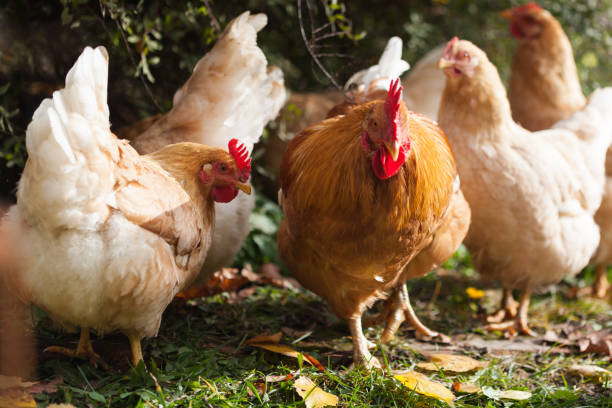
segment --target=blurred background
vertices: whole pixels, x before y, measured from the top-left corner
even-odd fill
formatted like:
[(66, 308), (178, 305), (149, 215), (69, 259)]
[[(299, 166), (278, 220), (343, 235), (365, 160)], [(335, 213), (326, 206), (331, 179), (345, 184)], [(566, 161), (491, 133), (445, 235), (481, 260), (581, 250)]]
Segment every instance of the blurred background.
[[(0, 7), (0, 202), (13, 203), (16, 184), (27, 157), (24, 142), (25, 129), (41, 100), (63, 85), (66, 73), (85, 46), (105, 45), (110, 55), (109, 103), (113, 127), (117, 128), (170, 109), (173, 94), (189, 76), (194, 65), (214, 44), (225, 25), (244, 10), (267, 13), (269, 19), (267, 27), (259, 33), (258, 40), (271, 65), (279, 65), (284, 72), (287, 87), (293, 92), (320, 92), (333, 88), (332, 80), (342, 85), (351, 74), (375, 62), (390, 36), (399, 35), (404, 41), (404, 59), (413, 64), (429, 50), (455, 35), (473, 41), (487, 52), (499, 69), (503, 79), (507, 81), (514, 43), (508, 32), (508, 24), (500, 15), (500, 11), (523, 2), (503, 0), (480, 1), (444, 0), (380, 1), (379, 6), (370, 0), (318, 0), (302, 1), (301, 8), (308, 34), (311, 23), (319, 38), (311, 48), (327, 70), (328, 76), (316, 66), (303, 41), (298, 22), (299, 2), (295, 0), (192, 0), (188, 1), (168, 0), (129, 1), (125, 0), (5, 0)], [(573, 45), (583, 87), (586, 93), (597, 87), (612, 84), (612, 0), (562, 1), (545, 0), (538, 2), (560, 20)], [(282, 214), (275, 201), (273, 177), (276, 169), (264, 166), (260, 158), (267, 154), (281, 155), (268, 145), (287, 117), (301, 114), (297, 107), (287, 106), (278, 121), (269, 127), (255, 153), (255, 186), (258, 191), (257, 206), (251, 220), (252, 232), (235, 264), (277, 262), (275, 233)]]

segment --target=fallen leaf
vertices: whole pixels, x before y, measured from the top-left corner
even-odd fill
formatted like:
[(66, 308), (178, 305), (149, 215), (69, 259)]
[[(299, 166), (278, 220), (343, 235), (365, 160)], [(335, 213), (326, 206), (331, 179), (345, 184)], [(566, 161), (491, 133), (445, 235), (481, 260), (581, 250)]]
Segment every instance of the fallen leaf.
[(26, 390), (31, 394), (54, 393), (57, 391), (57, 386), (63, 384), (63, 378), (60, 376), (52, 380), (47, 383), (37, 383), (31, 387)]
[(64, 403), (62, 404), (52, 404), (47, 406), (47, 408), (76, 408), (75, 406), (71, 404)]
[(12, 388), (8, 389), (4, 389), (0, 394), (0, 408), (37, 408), (36, 402), (31, 395), (18, 388)]
[(275, 375), (268, 375), (265, 377), (265, 381), (269, 383), (282, 382), (290, 380), (294, 378), (295, 373), (289, 373), (291, 374), (273, 376)]
[(466, 293), (470, 299), (479, 299), (483, 297), (484, 297), (485, 293), (483, 290), (477, 289), (473, 287), (469, 287), (466, 289)]
[(482, 392), (481, 388), (474, 384), (470, 383), (464, 383), (454, 382), (452, 388), (453, 391), (457, 393), (458, 392), (470, 394), (473, 394)]
[(252, 338), (245, 341), (245, 344), (264, 343), (270, 343), (277, 344), (281, 341), (282, 333), (278, 332), (274, 334), (264, 334), (253, 337)]
[(532, 393), (527, 391), (511, 390), (499, 390), (489, 387), (483, 387), (482, 390), (483, 394), (488, 397), (495, 400), (504, 399), (516, 400), (518, 401), (527, 400), (531, 397)]
[(337, 406), (339, 400), (337, 396), (323, 390), (315, 384), (307, 377), (301, 376), (295, 380), (294, 385), (297, 392), (303, 399), (307, 408), (320, 408), (330, 406)]
[(593, 365), (571, 365), (568, 370), (571, 374), (580, 375), (586, 378), (592, 379), (603, 380), (607, 378), (612, 378), (612, 372), (601, 367)]
[(455, 399), (454, 394), (447, 388), (441, 384), (431, 381), (424, 375), (420, 373), (411, 371), (405, 373), (394, 375), (395, 378), (408, 388), (420, 394), (428, 396), (447, 402), (449, 405), (454, 406), (453, 400)]
[(31, 387), (37, 384), (36, 382), (24, 382), (20, 377), (16, 377), (0, 375), (0, 390), (12, 388), (21, 388), (23, 389)]
[(532, 394), (532, 393), (527, 391), (513, 390), (506, 390), (500, 392), (499, 397), (501, 399), (507, 399), (519, 401), (527, 400), (531, 398)]
[(278, 287), (282, 288), (293, 289), (297, 289), (302, 288), (298, 281), (292, 278), (288, 278), (281, 275), (279, 266), (272, 263), (266, 263), (260, 266), (259, 272), (261, 276), (260, 279), (262, 283), (267, 284), (271, 284)]
[(291, 347), (286, 345), (271, 343), (252, 343), (251, 346), (260, 348), (294, 358), (298, 358), (301, 353), (303, 359), (321, 371), (325, 371), (325, 369), (319, 361), (313, 357), (308, 354), (303, 352), (299, 352)]
[(485, 367), (488, 363), (479, 361), (466, 356), (446, 354), (431, 354), (429, 357), (430, 361), (417, 364), (419, 368), (430, 371), (436, 371), (440, 370), (445, 371), (449, 371), (459, 373), (473, 371), (473, 370)]
[(219, 271), (215, 272), (205, 283), (193, 286), (177, 294), (176, 297), (180, 299), (187, 300), (209, 296), (219, 293), (226, 292), (233, 292), (237, 290), (250, 282), (249, 279), (241, 275), (239, 270), (235, 268), (224, 268)]

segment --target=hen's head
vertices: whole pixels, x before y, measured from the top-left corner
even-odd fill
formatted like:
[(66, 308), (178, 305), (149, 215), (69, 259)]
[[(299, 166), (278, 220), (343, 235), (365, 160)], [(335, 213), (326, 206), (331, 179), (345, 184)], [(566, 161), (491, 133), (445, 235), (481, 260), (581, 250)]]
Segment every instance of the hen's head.
[(531, 2), (526, 4), (502, 11), (502, 16), (510, 21), (510, 31), (513, 37), (519, 40), (533, 40), (539, 38), (542, 32), (550, 22), (554, 20), (551, 14), (534, 2)]
[(465, 78), (471, 78), (477, 75), (483, 67), (482, 63), (487, 61), (486, 54), (471, 42), (464, 40), (459, 40), (456, 36), (450, 40), (445, 49), (441, 58), (438, 63), (438, 68), (442, 69), (449, 80)]
[(386, 179), (394, 176), (405, 162), (408, 153), (410, 149), (410, 141), (407, 128), (407, 110), (401, 99), (402, 88), (399, 79), (392, 81), (385, 100), (380, 100), (373, 104), (362, 125), (361, 146), (368, 156), (372, 156), (372, 167), (375, 174), (379, 179)]
[(219, 150), (214, 156), (209, 158), (199, 171), (200, 180), (205, 184), (211, 186), (211, 196), (215, 201), (224, 203), (229, 202), (237, 196), (239, 189), (247, 194), (251, 194), (251, 188), (248, 182), (251, 170), (251, 162), (246, 147), (238, 142), (236, 139), (231, 139), (228, 145), (229, 152)]

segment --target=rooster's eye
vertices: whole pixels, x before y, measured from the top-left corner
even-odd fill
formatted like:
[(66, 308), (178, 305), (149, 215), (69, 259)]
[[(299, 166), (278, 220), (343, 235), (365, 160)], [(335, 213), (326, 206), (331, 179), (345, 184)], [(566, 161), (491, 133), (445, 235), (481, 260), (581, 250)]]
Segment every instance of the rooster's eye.
[(220, 163), (222, 164), (219, 164), (219, 168), (221, 172), (225, 172), (227, 169), (226, 165), (224, 163)]

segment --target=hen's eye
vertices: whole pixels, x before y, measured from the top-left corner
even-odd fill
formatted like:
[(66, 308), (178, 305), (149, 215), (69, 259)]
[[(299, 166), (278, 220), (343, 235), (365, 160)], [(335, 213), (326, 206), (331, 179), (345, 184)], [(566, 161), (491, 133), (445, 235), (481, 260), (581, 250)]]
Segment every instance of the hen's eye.
[(378, 126), (377, 121), (373, 121), (372, 124), (375, 128), (376, 127)]
[(464, 52), (462, 56), (465, 60), (467, 58), (469, 57), (469, 53), (468, 52)]
[(220, 163), (219, 166), (219, 168), (221, 172), (225, 172), (227, 169), (226, 165), (224, 163)]

